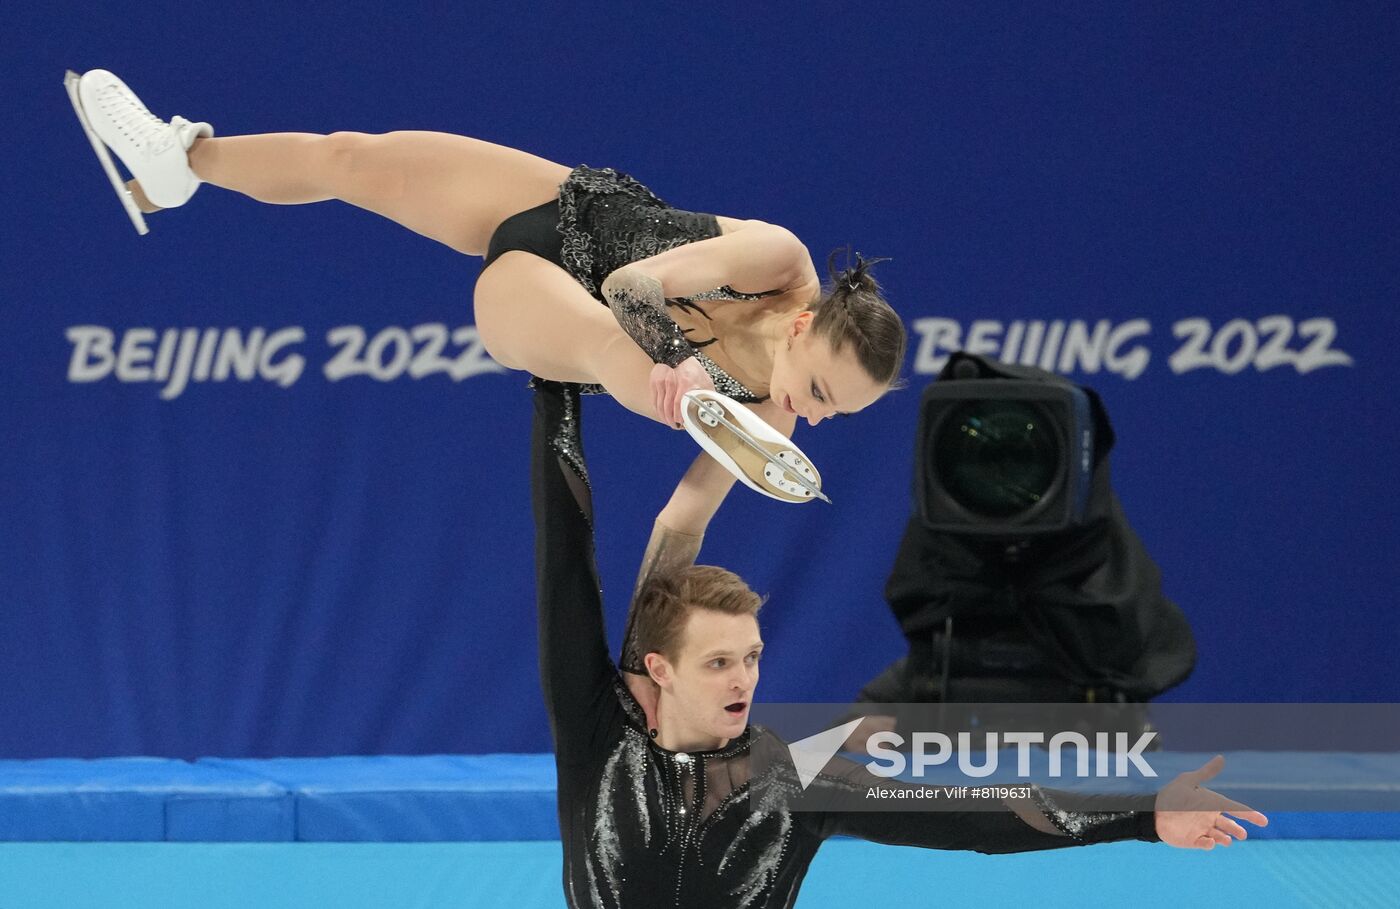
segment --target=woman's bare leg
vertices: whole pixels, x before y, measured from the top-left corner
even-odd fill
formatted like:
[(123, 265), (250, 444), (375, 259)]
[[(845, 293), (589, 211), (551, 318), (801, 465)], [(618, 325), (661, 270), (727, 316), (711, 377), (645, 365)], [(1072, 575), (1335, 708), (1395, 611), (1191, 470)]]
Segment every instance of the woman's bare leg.
[(620, 404), (641, 415), (664, 423), (668, 422), (654, 411), (649, 384), (652, 361), (622, 329), (610, 311), (581, 287), (567, 272), (552, 263), (523, 251), (506, 252), (482, 272), (475, 288), (475, 316), (477, 329), (488, 352), (502, 365), (559, 381), (601, 383)]
[[(465, 137), (433, 132), (397, 132), (381, 135), (338, 133), (327, 135), (287, 133), (196, 140), (189, 153), (190, 166), (202, 181), (273, 204), (298, 204), (337, 199), (374, 212), (463, 253), (482, 256), (497, 225), (509, 216), (553, 199), (570, 169), (526, 153)], [(489, 353), (501, 364), (559, 381), (599, 382), (627, 409), (665, 424), (653, 410), (649, 382), (651, 359), (626, 335), (608, 310), (559, 267), (534, 255), (512, 250), (481, 272), (475, 291), (475, 324)]]
[(297, 204), (337, 199), (379, 214), (467, 255), (484, 255), (491, 235), (504, 218), (553, 199), (569, 168), (521, 151), (462, 136), (434, 132), (404, 131), (378, 135), (348, 132), (328, 134), (281, 133), (196, 140), (189, 152), (190, 166), (202, 181), (273, 204)]
[[(466, 254), (483, 255), (492, 233), (504, 218), (555, 198), (570, 169), (523, 152), (461, 136), (426, 132), (398, 132), (381, 135), (335, 133), (327, 136), (289, 133), (198, 140), (190, 150), (190, 165), (203, 181), (273, 204), (297, 204), (336, 199), (377, 213)], [(530, 254), (513, 250), (483, 271), (475, 291), (475, 321), (487, 350), (500, 364), (556, 380), (602, 383), (625, 407), (655, 420), (648, 381), (652, 363), (605, 308), (560, 267)]]

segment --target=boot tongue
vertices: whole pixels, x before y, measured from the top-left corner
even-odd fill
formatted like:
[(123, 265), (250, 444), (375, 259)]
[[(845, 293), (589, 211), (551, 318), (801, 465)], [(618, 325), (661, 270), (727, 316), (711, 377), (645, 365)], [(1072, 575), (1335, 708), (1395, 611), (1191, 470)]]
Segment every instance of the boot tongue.
[(206, 122), (194, 123), (176, 114), (170, 121), (184, 149), (188, 150), (197, 138), (212, 138), (214, 134), (213, 126)]

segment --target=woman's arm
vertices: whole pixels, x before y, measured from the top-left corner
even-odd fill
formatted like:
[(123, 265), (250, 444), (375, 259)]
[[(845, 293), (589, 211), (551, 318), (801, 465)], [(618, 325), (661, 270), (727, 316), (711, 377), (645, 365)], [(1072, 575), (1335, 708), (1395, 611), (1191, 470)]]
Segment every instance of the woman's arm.
[[(703, 451), (689, 468), (667, 504), (657, 517), (638, 574), (634, 595), (654, 576), (694, 564), (702, 546), (705, 529), (734, 482), (734, 477)], [(621, 665), (628, 688), (646, 715), (647, 726), (653, 729), (656, 724), (657, 686), (645, 672), (642, 653), (636, 651), (630, 615), (623, 642)]]
[[(657, 522), (676, 532), (702, 536), (734, 483), (736, 477), (703, 451), (694, 461), (681, 480), (667, 504), (658, 515)], [(759, 404), (747, 405), (752, 412), (779, 433), (790, 437), (795, 429), (797, 416), (784, 410), (774, 402), (768, 401)]]
[[(640, 568), (634, 593), (653, 575), (694, 564), (702, 546), (705, 532), (735, 481), (735, 477), (703, 451), (691, 464), (666, 505), (658, 515)], [(643, 670), (642, 658), (646, 655), (634, 652), (630, 619), (624, 638), (621, 663), (628, 688), (646, 713), (649, 726), (654, 726), (657, 688)], [(785, 435), (790, 435), (795, 427), (795, 416), (768, 402), (751, 408), (763, 419)]]
[[(703, 531), (693, 534), (674, 530), (658, 518), (654, 524), (634, 589), (633, 602), (651, 578), (693, 565), (703, 544)], [(656, 693), (644, 665), (645, 654), (640, 652), (635, 643), (631, 611), (624, 634), (620, 666), (629, 689), (647, 713), (649, 724), (653, 724)]]
[(620, 325), (656, 363), (675, 368), (694, 355), (686, 335), (665, 311), (667, 298), (691, 297), (725, 286), (746, 293), (782, 292), (811, 282), (814, 292), (819, 285), (807, 250), (792, 233), (783, 228), (761, 222), (745, 222), (743, 227), (720, 236), (684, 245), (619, 268), (605, 279), (600, 290)]
[(679, 246), (619, 268), (611, 275), (644, 275), (659, 282), (662, 298), (691, 297), (725, 286), (747, 293), (790, 290), (807, 283), (819, 284), (808, 250), (794, 234), (785, 228), (759, 221), (746, 221), (738, 228), (719, 236)]

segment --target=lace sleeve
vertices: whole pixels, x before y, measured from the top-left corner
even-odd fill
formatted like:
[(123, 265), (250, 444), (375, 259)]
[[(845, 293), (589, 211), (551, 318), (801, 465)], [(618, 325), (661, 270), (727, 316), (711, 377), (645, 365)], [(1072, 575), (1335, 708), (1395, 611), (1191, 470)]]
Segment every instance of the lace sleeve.
[(620, 325), (654, 362), (674, 367), (694, 355), (694, 351), (684, 332), (664, 310), (666, 303), (661, 282), (650, 276), (632, 269), (619, 269), (608, 276), (601, 288), (601, 292)]
[(665, 298), (661, 283), (650, 276), (633, 271), (618, 269), (603, 282), (601, 293), (621, 326), (654, 361), (674, 367), (695, 354), (697, 350), (715, 342), (715, 337), (695, 342), (664, 310), (668, 307), (697, 313), (710, 322), (710, 315), (698, 304), (707, 301), (728, 300), (755, 301), (780, 294), (780, 289), (753, 293), (741, 292), (727, 285), (690, 296)]

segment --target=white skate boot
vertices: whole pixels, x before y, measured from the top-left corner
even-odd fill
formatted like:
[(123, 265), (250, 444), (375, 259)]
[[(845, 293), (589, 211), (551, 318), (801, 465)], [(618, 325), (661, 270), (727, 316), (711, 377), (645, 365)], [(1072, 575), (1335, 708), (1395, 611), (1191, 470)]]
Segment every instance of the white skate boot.
[(213, 136), (213, 128), (207, 123), (193, 123), (177, 115), (168, 123), (154, 116), (126, 85), (112, 73), (101, 69), (88, 71), (80, 77), (70, 71), (65, 76), (65, 84), (76, 114), (113, 186), (139, 233), (147, 233), (143, 217), (108, 153), (108, 148), (121, 160), (152, 204), (162, 208), (172, 208), (184, 204), (193, 194), (201, 182), (189, 167), (187, 151), (197, 138)]

